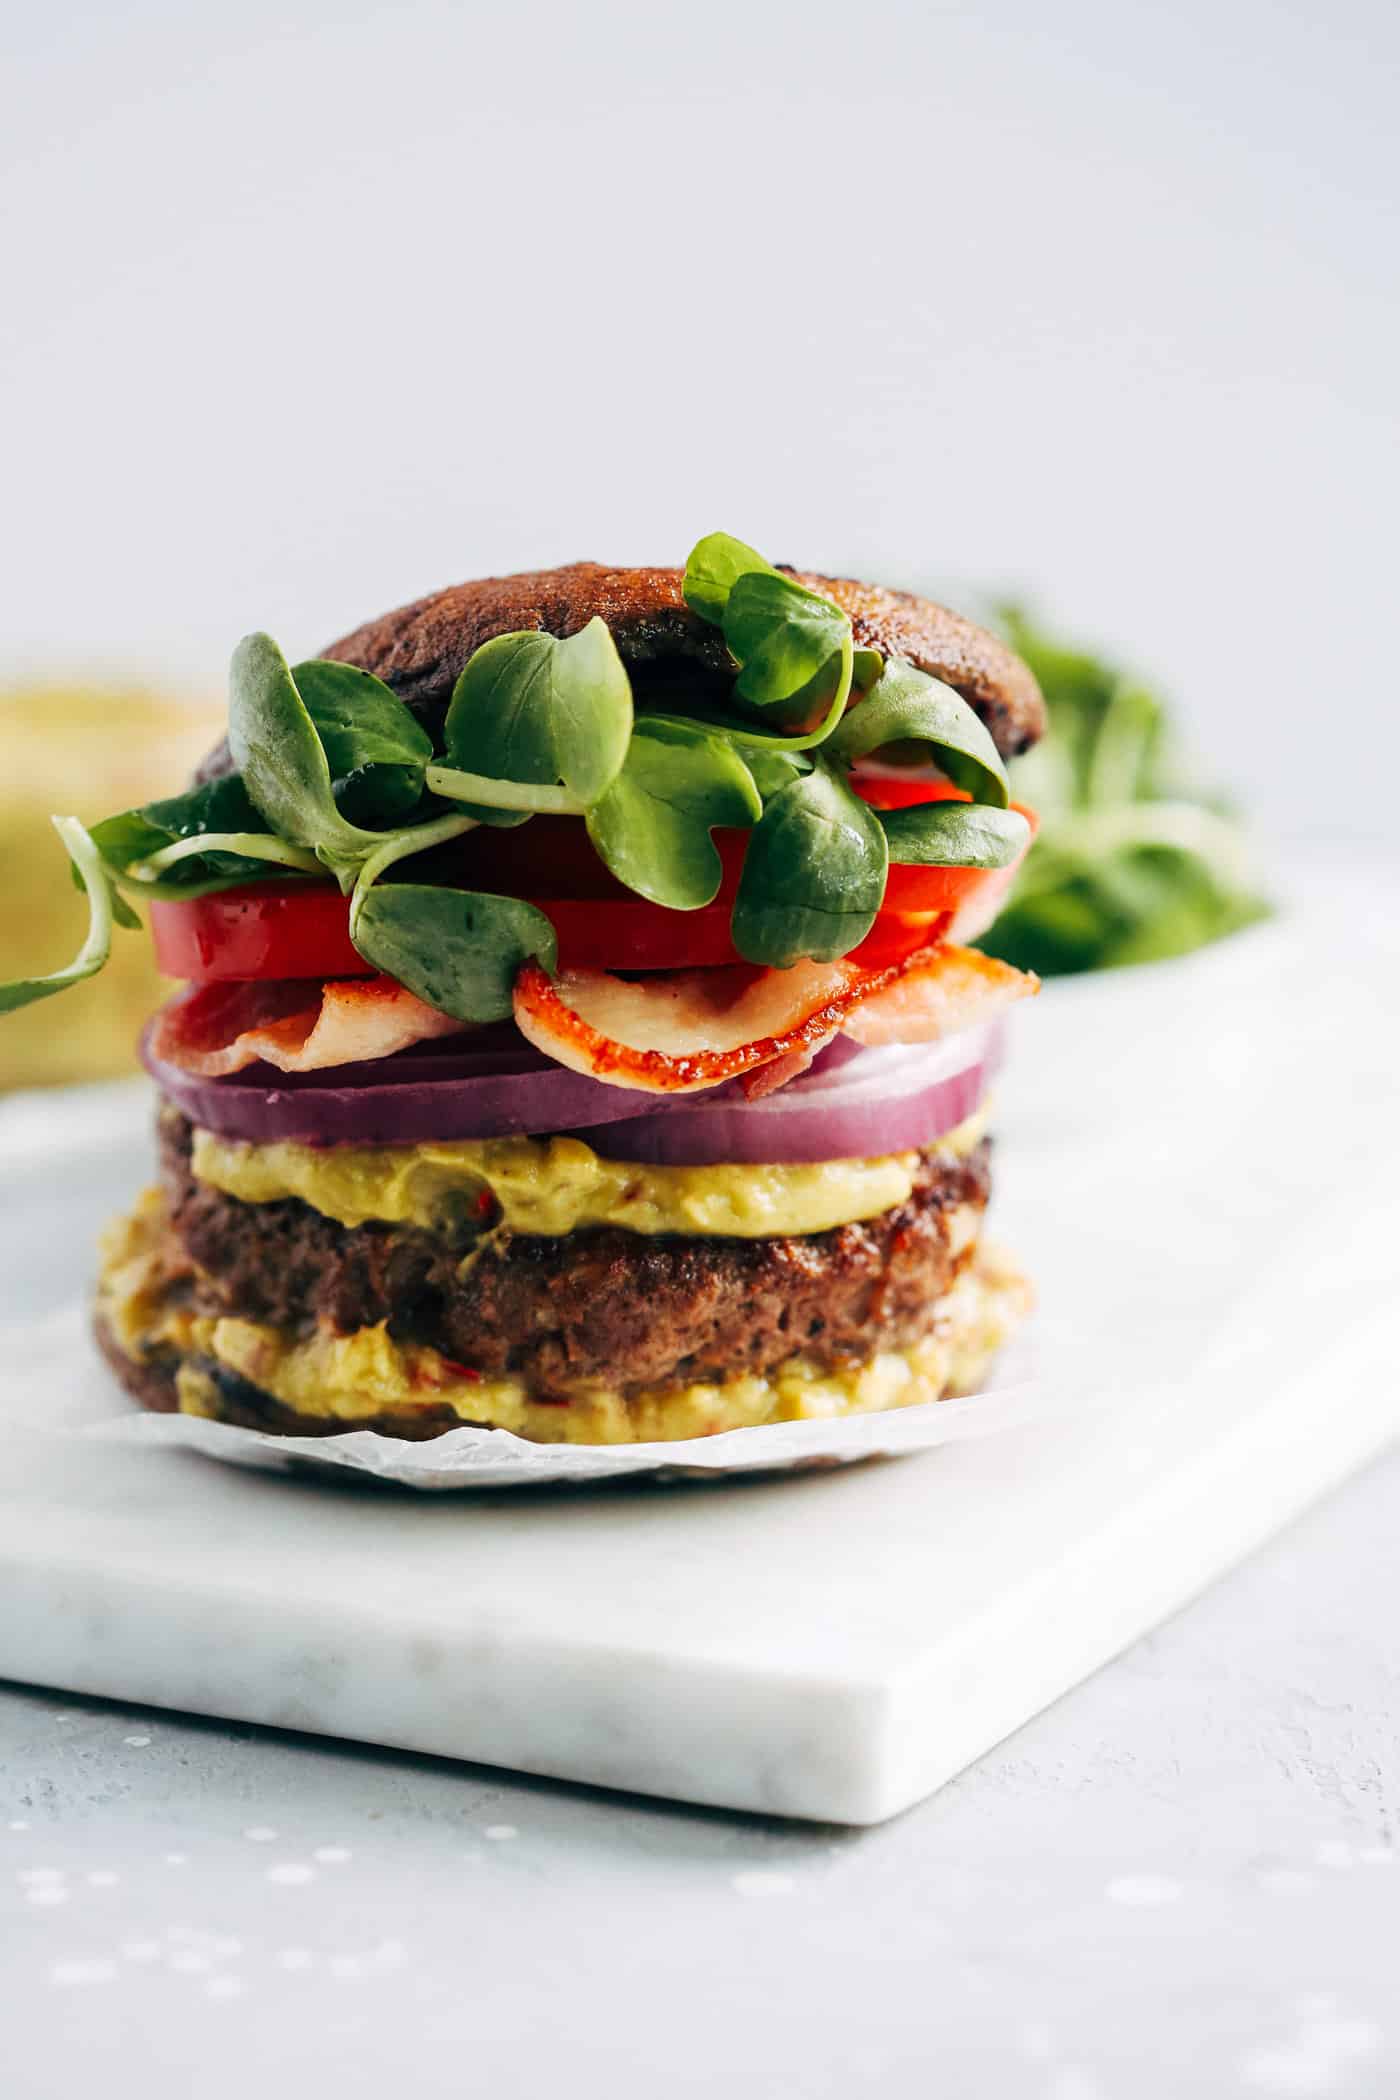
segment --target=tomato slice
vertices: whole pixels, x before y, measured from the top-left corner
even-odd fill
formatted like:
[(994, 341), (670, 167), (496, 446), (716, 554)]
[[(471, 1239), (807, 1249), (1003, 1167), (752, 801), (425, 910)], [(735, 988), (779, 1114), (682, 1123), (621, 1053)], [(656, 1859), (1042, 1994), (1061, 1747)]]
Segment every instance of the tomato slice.
[[(188, 900), (152, 902), (151, 919), (158, 968), (168, 977), (204, 983), (292, 978), (369, 977), (377, 973), (349, 942), (348, 900), (330, 885), (270, 883), (251, 885)], [(557, 928), (562, 966), (646, 970), (737, 962), (729, 931), (731, 904), (727, 899), (688, 913), (667, 910), (624, 890), (617, 899), (533, 898)]]
[(723, 899), (681, 914), (624, 891), (620, 898), (603, 900), (537, 897), (532, 900), (550, 919), (557, 931), (560, 967), (628, 971), (641, 971), (728, 964), (739, 960), (730, 936), (731, 904)]
[(881, 968), (902, 962), (915, 953), (944, 937), (951, 922), (952, 913), (946, 910), (912, 911), (882, 909), (869, 935), (845, 959), (866, 968)]
[[(728, 965), (740, 960), (730, 937), (730, 917), (750, 833), (724, 828), (713, 834), (725, 872), (714, 903), (686, 913), (655, 905), (619, 883), (599, 860), (578, 818), (537, 817), (513, 830), (483, 828), (421, 860), (414, 872), (420, 877), (526, 897), (549, 916), (558, 934), (561, 966), (622, 971)], [(330, 884), (270, 881), (180, 901), (152, 902), (151, 919), (158, 967), (169, 977), (203, 983), (293, 978), (366, 977), (376, 974), (349, 942), (347, 900)], [(1010, 872), (891, 865), (882, 911), (851, 959), (869, 968), (898, 962), (947, 933), (954, 917), (998, 882), (1004, 888)], [(855, 775), (856, 790), (876, 808), (962, 796), (948, 784)]]
[(291, 978), (368, 977), (378, 973), (351, 945), (348, 929), (348, 900), (332, 885), (268, 881), (185, 900), (152, 901), (150, 914), (157, 966), (168, 977), (204, 982)]
[[(986, 870), (891, 863), (888, 871), (883, 910), (899, 912), (935, 912), (958, 913), (980, 900), (1002, 894), (1009, 885), (1019, 865), (1019, 859), (1008, 868)], [(877, 809), (908, 808), (939, 800), (972, 801), (970, 795), (946, 782), (904, 779), (886, 774), (863, 775), (852, 774), (852, 785), (859, 796)], [(1011, 806), (1029, 821), (1032, 838), (1039, 825), (1035, 811), (1015, 802)]]
[(972, 800), (970, 794), (954, 786), (951, 782), (879, 772), (862, 772), (857, 768), (850, 776), (850, 784), (858, 796), (877, 809), (897, 809), (940, 800)]
[[(151, 916), (158, 968), (168, 977), (203, 983), (289, 979), (369, 977), (377, 974), (349, 942), (347, 900), (331, 887), (264, 883), (189, 900), (152, 903)], [(729, 900), (680, 914), (628, 893), (618, 900), (539, 898), (533, 900), (555, 925), (562, 967), (636, 971), (733, 964), (741, 960), (731, 940)], [(850, 958), (865, 967), (881, 967), (901, 960), (940, 937), (951, 915), (946, 911), (885, 911)]]
[(537, 815), (522, 825), (507, 828), (481, 827), (422, 858), (414, 868), (420, 879), (440, 879), (463, 888), (499, 892), (522, 897), (595, 898), (633, 899), (636, 895), (615, 878), (593, 848), (585, 824), (576, 817)]

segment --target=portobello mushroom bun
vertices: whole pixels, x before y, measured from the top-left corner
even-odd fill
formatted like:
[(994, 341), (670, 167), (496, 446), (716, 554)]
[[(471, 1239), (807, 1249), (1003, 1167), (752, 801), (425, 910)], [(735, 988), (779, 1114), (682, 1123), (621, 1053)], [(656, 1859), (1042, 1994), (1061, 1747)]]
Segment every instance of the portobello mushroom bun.
[(159, 1090), (159, 1179), (108, 1232), (97, 1302), (97, 1335), (118, 1378), (139, 1404), (299, 1435), (363, 1429), (420, 1440), (472, 1423), (547, 1442), (656, 1442), (785, 1420), (887, 1409), (975, 1390), (1029, 1300), (1025, 1280), (982, 1240), (989, 1189), (988, 1094), (1006, 1011), (1037, 982), (972, 945), (997, 913), (1036, 824), (1009, 796), (1005, 763), (1042, 731), (1042, 698), (1027, 666), (977, 626), (914, 596), (771, 565), (744, 543), (715, 533), (680, 568), (569, 567), (454, 586), (373, 622), (293, 668), (266, 634), (248, 636), (233, 654), (227, 737), (186, 794), (84, 827), (55, 820), (88, 896), (92, 928), (72, 965), (0, 991), (0, 1006), (21, 1006), (93, 973), (144, 903), (161, 971), (185, 985), (146, 1027), (142, 1053)]

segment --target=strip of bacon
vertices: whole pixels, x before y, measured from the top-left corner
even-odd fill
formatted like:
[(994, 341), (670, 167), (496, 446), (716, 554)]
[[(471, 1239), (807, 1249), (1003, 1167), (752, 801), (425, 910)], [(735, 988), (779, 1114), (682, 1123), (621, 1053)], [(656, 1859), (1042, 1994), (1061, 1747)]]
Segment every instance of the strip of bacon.
[(739, 965), (661, 972), (633, 981), (595, 970), (564, 971), (554, 982), (534, 963), (525, 964), (515, 980), (515, 1023), (530, 1042), (561, 1064), (614, 1085), (671, 1094), (708, 1088), (829, 1040), (858, 1000), (895, 979), (896, 969), (865, 970), (846, 961), (825, 965), (804, 961), (782, 971)]
[(287, 1072), (303, 1072), (387, 1057), (417, 1042), (464, 1031), (467, 1025), (431, 1008), (392, 979), (211, 983), (174, 999), (156, 1016), (149, 1045), (153, 1055), (196, 1077), (224, 1077), (261, 1060)]
[(842, 1031), (866, 1047), (934, 1042), (986, 1021), (1012, 1003), (1039, 991), (1040, 979), (977, 951), (951, 944), (914, 956), (889, 986), (875, 990), (848, 1015)]
[(779, 1089), (809, 1069), (818, 1054), (833, 1037), (826, 1037), (803, 1045), (744, 1075), (741, 1083), (746, 1099), (753, 1101)]
[[(533, 962), (517, 976), (513, 1009), (521, 1034), (565, 1067), (619, 1086), (665, 1094), (697, 1091), (740, 1077), (754, 1099), (787, 1083), (840, 1031), (866, 1046), (933, 1041), (979, 1023), (1039, 987), (1036, 979), (968, 949), (941, 944), (885, 969), (868, 970), (847, 961), (771, 970), (742, 965), (653, 973), (636, 981), (593, 970), (566, 971), (553, 981)], [(465, 1025), (429, 1007), (388, 977), (370, 979), (210, 984), (173, 999), (156, 1017), (149, 1046), (154, 1056), (198, 1078), (226, 1077), (260, 1061), (288, 1072), (305, 1072), (383, 1058), (423, 1040), (465, 1032)]]
[(557, 1062), (614, 1085), (667, 1094), (697, 1091), (742, 1076), (750, 1093), (771, 1091), (805, 1069), (811, 1055), (835, 1034), (844, 1031), (862, 1043), (930, 1041), (976, 1024), (1039, 986), (1037, 979), (971, 951), (939, 945), (883, 970), (863, 970), (850, 963), (801, 963), (788, 970), (755, 970), (745, 966), (659, 973), (634, 981), (591, 970), (568, 971), (552, 982), (536, 963), (527, 964), (516, 978), (515, 1022), (527, 1039)]

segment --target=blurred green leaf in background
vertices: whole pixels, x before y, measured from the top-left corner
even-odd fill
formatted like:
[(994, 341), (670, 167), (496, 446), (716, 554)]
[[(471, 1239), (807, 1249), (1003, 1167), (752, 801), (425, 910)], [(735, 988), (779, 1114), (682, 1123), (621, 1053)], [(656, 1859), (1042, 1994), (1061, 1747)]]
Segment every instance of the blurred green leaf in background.
[(1193, 776), (1177, 744), (1166, 704), (1155, 691), (1104, 658), (1064, 645), (1019, 605), (1001, 605), (998, 625), (1041, 682), (1049, 713), (1049, 733), (1010, 768), (1012, 795), (1040, 812), (1041, 827), (1006, 908), (979, 946), (1016, 966), (1050, 976), (1179, 956), (1267, 917), (1272, 907), (1257, 886), (1241, 825), (1226, 799)]

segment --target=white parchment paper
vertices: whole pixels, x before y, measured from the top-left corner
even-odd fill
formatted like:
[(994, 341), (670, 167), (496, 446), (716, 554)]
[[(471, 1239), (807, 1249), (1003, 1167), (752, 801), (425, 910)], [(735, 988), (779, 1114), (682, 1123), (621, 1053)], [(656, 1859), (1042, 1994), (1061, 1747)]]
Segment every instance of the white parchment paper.
[(87, 1307), (75, 1303), (44, 1322), (0, 1332), (0, 1417), (34, 1432), (199, 1451), (218, 1460), (263, 1470), (346, 1471), (423, 1490), (580, 1484), (630, 1476), (698, 1478), (832, 1465), (926, 1449), (943, 1442), (994, 1433), (1028, 1420), (1045, 1406), (1045, 1384), (1033, 1375), (1029, 1340), (1006, 1352), (995, 1386), (975, 1398), (929, 1403), (843, 1420), (773, 1424), (696, 1439), (632, 1445), (539, 1445), (502, 1430), (463, 1427), (428, 1442), (414, 1442), (360, 1430), (328, 1438), (274, 1435), (192, 1417), (143, 1414), (126, 1405), (87, 1335)]

